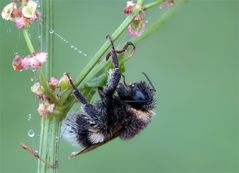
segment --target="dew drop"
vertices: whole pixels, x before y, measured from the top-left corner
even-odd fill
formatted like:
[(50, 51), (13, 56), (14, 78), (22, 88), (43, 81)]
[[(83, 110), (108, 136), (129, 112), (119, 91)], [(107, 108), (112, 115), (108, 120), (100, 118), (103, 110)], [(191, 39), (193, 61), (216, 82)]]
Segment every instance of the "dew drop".
[(76, 48), (75, 46), (74, 50), (78, 50), (77, 46)]
[(32, 114), (28, 114), (28, 119), (26, 120), (30, 121), (32, 117)]
[(149, 21), (147, 20), (145, 21), (146, 25)]
[(51, 28), (49, 31), (50, 34), (53, 34), (54, 32), (53, 28), (52, 30)]
[(27, 134), (28, 134), (29, 137), (33, 138), (35, 135), (35, 133), (33, 129), (30, 129)]
[(83, 55), (86, 56), (88, 55), (84, 53)]
[(76, 46), (71, 45), (70, 48), (72, 48), (72, 49)]
[(30, 81), (33, 82), (35, 80), (32, 78), (30, 78)]
[(81, 54), (83, 52), (80, 50), (77, 52)]
[(57, 144), (59, 141), (59, 137), (57, 135), (56, 138), (55, 137)]

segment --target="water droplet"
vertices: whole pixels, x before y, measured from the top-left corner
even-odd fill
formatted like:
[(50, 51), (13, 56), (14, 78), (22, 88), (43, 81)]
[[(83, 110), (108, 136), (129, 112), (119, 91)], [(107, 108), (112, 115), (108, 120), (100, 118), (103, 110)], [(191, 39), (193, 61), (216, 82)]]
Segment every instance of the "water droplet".
[(30, 78), (30, 81), (33, 82), (35, 80), (32, 78)]
[(39, 35), (38, 37), (40, 40), (41, 36), (41, 35)]
[(84, 53), (83, 55), (86, 56), (88, 55)]
[(147, 20), (145, 21), (146, 25), (149, 21)]
[(59, 142), (59, 137), (57, 135), (55, 139), (56, 139), (56, 142)]
[(33, 129), (30, 129), (27, 134), (28, 134), (29, 137), (33, 138), (35, 135), (35, 133)]
[(81, 54), (83, 52), (80, 50), (77, 52)]
[(30, 121), (32, 117), (32, 114), (28, 114), (28, 119), (26, 120)]
[(52, 30), (51, 28), (49, 31), (50, 34), (53, 34), (54, 32), (53, 28)]
[(71, 45), (70, 48), (72, 48), (72, 49), (76, 46)]
[(65, 43), (69, 43), (69, 41), (65, 40)]
[(78, 50), (77, 46), (76, 48), (75, 46), (74, 50)]

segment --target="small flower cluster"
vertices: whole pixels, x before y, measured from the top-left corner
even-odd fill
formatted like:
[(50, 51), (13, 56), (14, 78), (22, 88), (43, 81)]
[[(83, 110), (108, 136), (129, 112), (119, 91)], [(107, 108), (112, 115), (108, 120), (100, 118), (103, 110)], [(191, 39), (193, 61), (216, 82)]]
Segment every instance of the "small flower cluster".
[[(145, 29), (145, 23), (143, 13), (136, 15), (130, 25), (128, 26), (127, 31), (130, 35), (134, 37), (138, 37), (142, 35)], [(128, 15), (132, 13), (134, 8), (135, 8), (137, 4), (132, 1), (127, 1), (127, 4), (123, 11), (124, 13), (124, 14)]]
[(176, 0), (166, 0), (158, 7), (163, 8), (168, 8), (172, 6), (176, 3)]
[(48, 56), (46, 52), (38, 52), (29, 55), (22, 59), (19, 55), (16, 55), (13, 60), (12, 63), (12, 65), (13, 69), (17, 71), (22, 70), (27, 70), (31, 68), (33, 70), (37, 70), (41, 68), (42, 64), (46, 62)]
[[(45, 91), (42, 85), (38, 82), (36, 82), (31, 88), (31, 90), (36, 96), (40, 101), (38, 108), (38, 111), (39, 115), (43, 117), (53, 113), (56, 107), (54, 103), (50, 103), (50, 99), (46, 96)], [(65, 89), (69, 88), (70, 84), (68, 79), (65, 74), (59, 81), (56, 77), (51, 77), (49, 81), (48, 79), (48, 84), (50, 88), (52, 93), (54, 93), (59, 97), (61, 91), (65, 90)]]
[(41, 14), (37, 9), (37, 3), (31, 0), (30, 0), (22, 7), (17, 8), (17, 3), (15, 2), (13, 2), (5, 6), (1, 14), (2, 18), (8, 21), (13, 21), (18, 29), (22, 28), (26, 28), (30, 26), (31, 23), (40, 19), (41, 15)]

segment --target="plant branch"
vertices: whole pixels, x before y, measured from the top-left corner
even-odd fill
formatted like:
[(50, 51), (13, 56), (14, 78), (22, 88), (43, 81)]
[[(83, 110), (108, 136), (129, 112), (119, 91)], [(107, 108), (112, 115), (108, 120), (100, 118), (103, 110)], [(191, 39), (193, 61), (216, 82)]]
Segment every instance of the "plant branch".
[[(79, 86), (80, 84), (94, 67), (107, 50), (110, 46), (110, 42), (107, 40), (96, 53), (90, 61), (81, 72), (78, 77), (76, 81), (76, 86)], [(133, 10), (132, 14), (129, 15), (121, 24), (115, 31), (112, 35), (112, 39), (115, 40), (119, 37), (128, 26), (137, 14), (141, 12), (142, 11), (141, 7), (144, 1), (145, 0), (139, 0), (137, 1), (138, 7)]]
[(156, 6), (158, 6), (165, 0), (157, 0), (153, 2), (145, 5), (143, 9), (144, 10), (146, 11), (147, 10)]
[[(136, 44), (141, 41), (148, 37), (157, 31), (168, 19), (174, 15), (176, 10), (180, 7), (187, 2), (189, 1), (187, 0), (177, 0), (177, 2), (164, 13), (149, 26), (147, 28), (143, 34), (142, 36), (135, 38), (134, 37), (131, 41), (135, 44)], [(153, 5), (148, 5), (148, 9), (153, 7)], [(158, 2), (161, 0), (157, 1)], [(157, 5), (159, 5), (158, 3)]]

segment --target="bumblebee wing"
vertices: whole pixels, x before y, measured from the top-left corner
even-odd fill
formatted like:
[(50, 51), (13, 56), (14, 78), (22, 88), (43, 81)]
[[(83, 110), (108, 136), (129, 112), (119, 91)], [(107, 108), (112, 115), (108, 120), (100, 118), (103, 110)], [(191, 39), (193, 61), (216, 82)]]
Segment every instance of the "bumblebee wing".
[(115, 129), (112, 136), (110, 136), (112, 137), (100, 143), (94, 144), (88, 147), (87, 147), (80, 151), (72, 152), (69, 157), (70, 159), (76, 157), (80, 155), (91, 151), (111, 141), (119, 136), (121, 132), (122, 127), (121, 126), (116, 128)]

